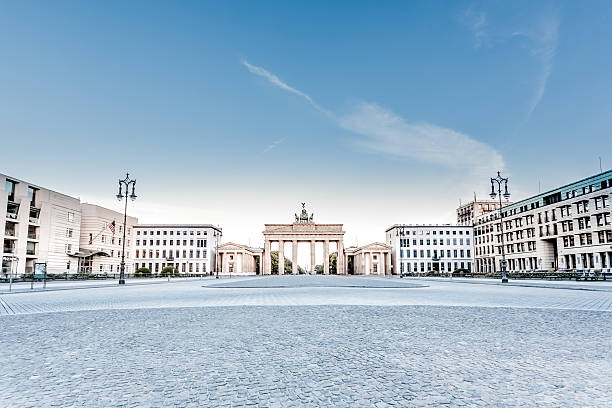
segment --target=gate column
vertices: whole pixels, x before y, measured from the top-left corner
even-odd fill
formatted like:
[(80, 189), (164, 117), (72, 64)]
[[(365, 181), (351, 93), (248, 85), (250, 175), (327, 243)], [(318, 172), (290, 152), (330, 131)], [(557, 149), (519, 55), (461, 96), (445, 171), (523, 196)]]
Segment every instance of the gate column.
[(284, 264), (285, 264), (284, 249), (284, 241), (279, 239), (278, 244), (279, 242), (278, 261), (278, 273), (279, 275), (283, 275), (285, 271)]
[(298, 266), (297, 262), (298, 256), (297, 258), (298, 242), (297, 240), (293, 240), (292, 245), (292, 274), (299, 274)]
[(310, 242), (310, 254), (311, 268), (311, 272), (312, 274), (316, 274), (315, 263), (315, 242), (316, 241), (312, 240)]

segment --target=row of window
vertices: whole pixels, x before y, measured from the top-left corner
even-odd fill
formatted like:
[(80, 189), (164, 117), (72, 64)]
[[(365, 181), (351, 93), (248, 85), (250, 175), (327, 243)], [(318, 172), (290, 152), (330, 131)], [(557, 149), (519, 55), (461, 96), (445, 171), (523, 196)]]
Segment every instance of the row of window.
[[(419, 262), (421, 263), (413, 262), (415, 263), (405, 262), (407, 263), (402, 262), (400, 265), (400, 269), (401, 273), (420, 272), (427, 272), (433, 270), (432, 262)], [(446, 271), (451, 272), (458, 269), (466, 269), (470, 272), (472, 267), (472, 262), (439, 262), (440, 271)]]
[[(602, 190), (612, 186), (612, 179), (607, 180), (603, 180), (597, 184), (592, 184), (584, 186), (581, 189), (582, 195), (586, 195), (598, 190)], [(530, 207), (526, 205), (504, 211), (504, 217), (510, 215), (515, 215), (520, 212), (523, 212), (540, 207), (540, 201), (530, 203)], [(563, 196), (561, 192), (557, 192), (543, 198), (543, 205), (549, 205), (554, 204), (563, 200)], [(581, 190), (575, 189), (565, 192), (565, 199), (572, 199), (579, 195), (580, 191)]]
[[(434, 230), (433, 231), (427, 230), (412, 230), (412, 235), (409, 231), (405, 231), (400, 228), (399, 233), (400, 236), (417, 235), (451, 235), (451, 231), (449, 230), (442, 231)], [(464, 235), (470, 235), (469, 229), (464, 230), (458, 230), (460, 231), (454, 230), (452, 231), (452, 235)]]
[[(428, 239), (425, 240), (423, 239), (418, 240), (413, 238), (412, 243), (413, 246), (417, 246), (417, 241), (421, 245), (444, 245), (444, 239), (432, 239), (434, 240)], [(469, 238), (464, 239), (462, 238), (458, 239), (453, 237), (452, 241), (452, 245), (465, 245), (470, 245), (471, 243)], [(410, 247), (410, 239), (400, 239), (400, 247)], [(446, 245), (451, 245), (451, 239), (446, 239)]]
[(145, 267), (149, 269), (152, 273), (158, 273), (167, 266), (171, 266), (177, 269), (183, 273), (207, 273), (207, 263), (200, 263), (190, 262), (188, 263), (149, 263), (135, 263), (135, 269), (137, 270), (138, 268)]
[[(444, 258), (446, 253), (446, 258), (451, 258), (451, 250), (440, 250), (438, 253), (438, 250), (422, 250), (418, 251), (413, 249), (412, 254), (414, 258), (432, 258), (432, 252), (433, 254), (433, 258), (438, 258), (436, 257)], [(452, 250), (452, 258), (471, 258), (471, 250)], [(411, 250), (404, 251), (403, 248), (400, 252), (400, 258), (411, 258)]]
[[(150, 251), (142, 250), (143, 251), (137, 249), (135, 253), (135, 258), (141, 258), (139, 257), (146, 258), (168, 259), (175, 258), (181, 258), (181, 251), (177, 250), (173, 251), (174, 250), (162, 250), (160, 253), (160, 250), (148, 250)], [(189, 250), (189, 257), (187, 257), (187, 250), (182, 250), (182, 258), (191, 258), (189, 259), (197, 258), (207, 258), (207, 250)]]
[[(181, 246), (181, 239), (174, 240), (172, 239), (168, 241), (164, 239), (165, 240), (151, 240), (153, 239), (148, 240), (149, 246), (161, 246), (159, 245), (166, 246), (168, 242), (170, 246)], [(203, 248), (207, 246), (207, 240), (197, 239), (195, 242), (195, 246), (199, 248)], [(137, 239), (136, 242), (136, 246), (147, 246), (147, 240), (145, 239), (141, 240)], [(189, 242), (189, 246), (194, 246), (194, 241), (192, 238)], [(187, 246), (188, 240), (182, 240), (182, 245)]]
[[(148, 234), (152, 236), (155, 235), (168, 235), (172, 236), (175, 235), (175, 232), (174, 230), (169, 231), (163, 230), (165, 231), (158, 231), (160, 230), (155, 231), (137, 230), (135, 235), (141, 235), (141, 233), (145, 236)], [(196, 232), (195, 230), (195, 235), (207, 235), (207, 231), (201, 231), (197, 230)], [(183, 235), (188, 235), (188, 231), (183, 229), (182, 234)], [(176, 234), (177, 236), (181, 236), (181, 231), (176, 230)], [(189, 234), (190, 235), (194, 235), (194, 231), (190, 229)]]

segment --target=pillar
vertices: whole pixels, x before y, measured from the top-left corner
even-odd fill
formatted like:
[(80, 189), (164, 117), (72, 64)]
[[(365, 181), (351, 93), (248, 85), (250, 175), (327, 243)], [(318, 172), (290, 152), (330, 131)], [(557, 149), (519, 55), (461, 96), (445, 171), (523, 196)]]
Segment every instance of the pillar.
[(292, 274), (298, 274), (298, 266), (297, 261), (298, 257), (297, 256), (298, 246), (298, 242), (297, 240), (293, 240), (292, 245)]
[(343, 242), (344, 241), (341, 240), (337, 241), (337, 274), (341, 275), (346, 274), (345, 265), (345, 258), (344, 253)]
[(279, 242), (278, 261), (278, 273), (279, 275), (283, 275), (285, 270), (284, 265), (284, 259), (285, 261), (284, 252), (284, 241), (279, 239), (278, 244)]
[(262, 275), (266, 275), (271, 274), (271, 248), (270, 241), (266, 238), (264, 245), (264, 253), (262, 259), (263, 260), (262, 265)]
[(329, 275), (329, 242), (330, 241), (326, 240), (324, 242), (324, 273), (325, 275)]
[(367, 274), (370, 275), (373, 269), (373, 256), (372, 252), (368, 252), (369, 262), (368, 268), (367, 270)]
[(312, 240), (310, 242), (310, 252), (311, 268), (311, 272), (312, 274), (316, 274), (315, 265), (315, 242), (316, 241)]
[(378, 270), (379, 268), (378, 274), (380, 275), (384, 275), (386, 274), (385, 265), (385, 260), (384, 253), (382, 252), (379, 253), (378, 266)]
[(386, 270), (388, 275), (392, 275), (393, 272), (392, 267), (391, 256), (391, 252), (388, 252), (386, 258)]

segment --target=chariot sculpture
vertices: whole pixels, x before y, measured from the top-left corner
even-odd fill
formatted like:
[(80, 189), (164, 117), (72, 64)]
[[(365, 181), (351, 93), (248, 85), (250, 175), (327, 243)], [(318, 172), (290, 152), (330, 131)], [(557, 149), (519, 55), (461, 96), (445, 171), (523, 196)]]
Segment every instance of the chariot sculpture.
[(305, 208), (305, 203), (301, 203), (302, 205), (302, 210), (300, 214), (301, 215), (295, 214), (295, 223), (312, 223), (313, 219), (314, 213), (312, 213), (309, 215)]

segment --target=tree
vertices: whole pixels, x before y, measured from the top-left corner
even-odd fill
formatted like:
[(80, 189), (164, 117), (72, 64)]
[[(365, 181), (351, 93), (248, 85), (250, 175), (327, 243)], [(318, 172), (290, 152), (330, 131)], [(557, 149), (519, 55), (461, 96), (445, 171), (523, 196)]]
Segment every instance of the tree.
[(162, 269), (160, 274), (162, 277), (171, 276), (177, 276), (179, 272), (177, 271), (179, 270), (171, 266), (167, 266)]
[[(272, 273), (278, 273), (279, 256), (278, 251), (271, 251), (270, 255), (271, 259), (271, 267)], [(292, 263), (289, 259), (285, 258), (284, 274), (291, 274), (292, 272)]]
[(324, 273), (324, 269), (323, 265), (317, 265), (316, 264), (315, 269), (316, 274), (322, 274)]
[(337, 274), (337, 252), (335, 252), (329, 255), (329, 273), (332, 274)]
[(151, 272), (148, 268), (144, 267), (140, 268), (138, 268), (135, 272), (135, 276), (138, 277), (147, 277), (151, 276)]

